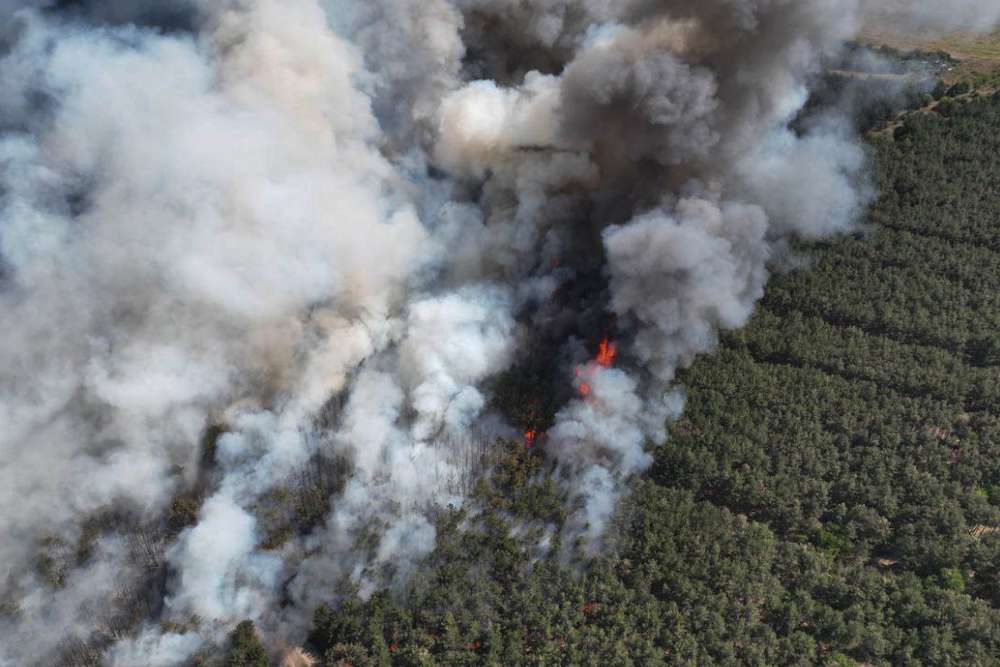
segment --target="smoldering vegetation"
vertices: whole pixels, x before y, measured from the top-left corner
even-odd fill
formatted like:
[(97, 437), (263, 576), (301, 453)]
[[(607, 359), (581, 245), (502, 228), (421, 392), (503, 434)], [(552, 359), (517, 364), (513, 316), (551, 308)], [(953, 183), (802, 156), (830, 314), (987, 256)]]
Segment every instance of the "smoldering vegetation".
[(887, 47), (874, 48), (855, 42), (849, 42), (842, 53), (829, 63), (824, 73), (811, 87), (809, 100), (792, 127), (812, 122), (815, 117), (830, 113), (831, 107), (839, 114), (852, 119), (854, 127), (860, 133), (884, 129), (902, 112), (926, 106), (944, 95), (949, 89), (942, 82), (942, 76), (958, 63), (947, 53), (915, 50), (904, 52)]
[[(234, 0), (1, 3), (0, 208), (0, 457), (2, 664), (175, 665), (222, 644), (242, 619), (256, 621), (269, 648), (303, 641), (311, 614), (336, 583), (367, 594), (402, 583), (432, 548), (443, 509), (468, 504), (480, 479), (503, 462), (497, 439), (518, 440), (531, 428), (546, 461), (536, 472), (553, 481), (567, 504), (558, 557), (568, 562), (601, 551), (608, 520), (631, 478), (644, 471), (684, 400), (674, 375), (749, 318), (767, 280), (769, 260), (792, 238), (816, 239), (852, 227), (870, 196), (864, 152), (844, 108), (802, 117), (810, 89), (857, 29), (863, 8), (854, 0), (782, 2), (407, 0)], [(537, 359), (545, 351), (538, 375), (552, 391), (525, 396), (540, 407), (519, 417), (499, 393), (526, 386), (508, 378)], [(611, 364), (594, 357), (602, 337), (621, 350)]]

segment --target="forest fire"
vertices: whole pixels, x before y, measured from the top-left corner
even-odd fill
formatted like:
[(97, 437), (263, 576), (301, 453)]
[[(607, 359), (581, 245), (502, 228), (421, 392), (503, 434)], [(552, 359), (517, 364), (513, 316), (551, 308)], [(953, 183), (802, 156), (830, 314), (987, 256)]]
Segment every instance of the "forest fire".
[(299, 647), (293, 647), (285, 651), (280, 663), (281, 667), (311, 667), (317, 664), (317, 659), (312, 655)]
[(617, 353), (617, 344), (605, 336), (600, 342), (597, 356), (595, 361), (600, 367), (609, 368), (613, 366)]
[(617, 344), (606, 335), (600, 341), (597, 354), (592, 362), (583, 367), (576, 367), (575, 374), (578, 379), (577, 389), (581, 396), (588, 397), (592, 392), (593, 388), (586, 378), (592, 376), (596, 371), (596, 367), (609, 368), (613, 367), (618, 351)]
[[(593, 394), (593, 386), (590, 379), (594, 376), (598, 368), (613, 368), (618, 352), (618, 344), (606, 335), (600, 339), (596, 354), (592, 360), (581, 366), (575, 367), (576, 389), (580, 396), (585, 398)], [(526, 426), (523, 435), (526, 448), (530, 449), (538, 443), (539, 439), (544, 433), (534, 426)], [(532, 420), (526, 420), (527, 423), (532, 423)]]

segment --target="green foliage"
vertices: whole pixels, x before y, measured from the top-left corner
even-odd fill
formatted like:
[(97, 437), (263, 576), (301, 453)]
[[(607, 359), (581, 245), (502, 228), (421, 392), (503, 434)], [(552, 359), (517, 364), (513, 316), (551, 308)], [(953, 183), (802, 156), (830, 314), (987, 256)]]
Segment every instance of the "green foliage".
[(848, 539), (826, 528), (818, 528), (815, 534), (815, 543), (823, 552), (834, 557), (849, 551), (850, 547), (850, 543)]
[(941, 570), (939, 577), (941, 586), (946, 589), (960, 592), (964, 591), (966, 587), (965, 580), (962, 574), (958, 569), (952, 568), (945, 568)]
[(968, 94), (973, 91), (972, 85), (966, 81), (962, 81), (955, 84), (948, 89), (945, 94), (948, 96), (953, 98)]
[(831, 656), (827, 664), (830, 667), (856, 667), (858, 663), (843, 653), (837, 652)]
[(230, 635), (230, 647), (225, 663), (226, 667), (269, 667), (270, 663), (267, 654), (258, 637), (252, 621), (247, 620), (240, 623)]
[(502, 451), (489, 476), (480, 480), (474, 491), (474, 497), (482, 502), (492, 511), (507, 513), (516, 517), (561, 525), (565, 518), (565, 499), (557, 484), (542, 470), (546, 463), (543, 453), (537, 449), (529, 449), (522, 443), (514, 441), (500, 441), (494, 446)]
[(953, 98), (946, 95), (940, 99), (936, 109), (937, 113), (945, 117), (951, 116), (957, 109), (960, 103)]

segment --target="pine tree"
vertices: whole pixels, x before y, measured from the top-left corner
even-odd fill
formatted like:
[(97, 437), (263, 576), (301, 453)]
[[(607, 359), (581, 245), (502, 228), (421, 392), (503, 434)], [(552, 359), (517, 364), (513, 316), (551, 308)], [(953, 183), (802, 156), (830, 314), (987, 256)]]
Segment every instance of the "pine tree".
[(267, 654), (258, 637), (253, 621), (247, 620), (240, 623), (230, 635), (230, 650), (226, 663), (227, 667), (269, 667), (270, 663)]

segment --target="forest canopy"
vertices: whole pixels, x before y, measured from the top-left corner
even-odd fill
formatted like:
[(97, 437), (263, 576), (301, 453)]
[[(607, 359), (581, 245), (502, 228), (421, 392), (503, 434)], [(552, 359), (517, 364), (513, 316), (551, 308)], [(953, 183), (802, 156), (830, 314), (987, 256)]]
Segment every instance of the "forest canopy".
[(1000, 193), (1000, 95), (976, 95), (955, 105), (947, 115), (910, 113), (895, 134), (876, 136), (870, 141), (880, 193), (863, 230), (845, 238), (795, 247), (800, 266), (775, 276), (750, 326), (725, 337), (721, 350), (701, 358), (681, 376), (689, 401), (647, 478), (639, 481), (617, 514), (615, 555), (589, 560), (582, 576), (551, 555), (535, 561), (530, 555), (537, 531), (511, 536), (511, 528), (526, 521), (558, 524), (561, 518), (537, 454), (512, 442), (503, 466), (478, 492), (486, 509), (474, 517), (457, 510), (441, 519), (437, 547), (401, 598), (384, 593), (319, 609), (309, 647), (329, 665), (515, 664), (666, 665), (995, 665), (1000, 661), (1000, 419), (993, 409), (1000, 395), (1000, 251), (996, 238)]

